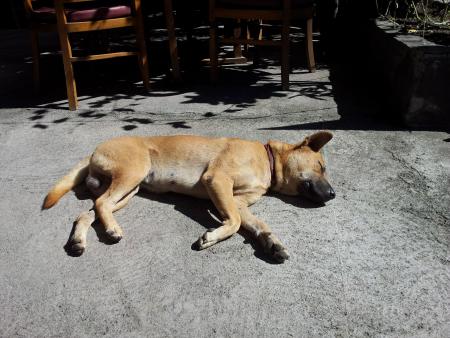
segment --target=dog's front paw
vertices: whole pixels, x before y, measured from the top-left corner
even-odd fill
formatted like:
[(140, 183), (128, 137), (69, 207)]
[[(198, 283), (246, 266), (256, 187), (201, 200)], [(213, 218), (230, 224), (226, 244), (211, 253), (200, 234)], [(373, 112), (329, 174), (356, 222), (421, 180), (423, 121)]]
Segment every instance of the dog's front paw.
[(193, 247), (197, 250), (202, 250), (207, 248), (211, 246), (217, 242), (218, 241), (214, 239), (214, 236), (212, 230), (208, 230), (201, 236), (199, 238), (194, 244)]
[(109, 241), (112, 243), (117, 243), (122, 239), (123, 235), (121, 229), (109, 229), (105, 231), (105, 233), (108, 241)]
[(287, 250), (283, 245), (279, 244), (274, 244), (271, 249), (271, 257), (276, 261), (280, 263), (282, 263), (286, 260), (288, 260), (290, 256)]
[(264, 252), (274, 260), (279, 263), (282, 263), (287, 260), (290, 256), (287, 250), (279, 240), (272, 234), (265, 236), (264, 243), (263, 241)]
[(77, 257), (81, 256), (84, 252), (86, 248), (86, 243), (83, 241), (73, 238), (71, 238), (66, 244), (64, 248), (69, 256)]

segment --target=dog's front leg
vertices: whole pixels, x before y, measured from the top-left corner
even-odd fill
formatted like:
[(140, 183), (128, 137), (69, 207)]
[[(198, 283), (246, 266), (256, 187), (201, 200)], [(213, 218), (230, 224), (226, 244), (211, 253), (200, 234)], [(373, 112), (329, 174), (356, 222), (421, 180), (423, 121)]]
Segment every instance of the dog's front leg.
[(282, 263), (289, 258), (289, 254), (287, 250), (281, 242), (271, 231), (271, 230), (267, 224), (252, 214), (249, 209), (246, 205), (242, 205), (239, 209), (240, 214), (241, 218), (241, 225), (255, 237), (263, 247), (265, 253), (271, 257), (278, 262)]
[(205, 186), (209, 196), (213, 202), (223, 219), (222, 226), (212, 231), (207, 231), (200, 237), (196, 243), (198, 249), (204, 249), (231, 236), (238, 231), (241, 224), (241, 221), (238, 208), (233, 197), (233, 181), (227, 175), (217, 171), (208, 170), (202, 177), (202, 181)]

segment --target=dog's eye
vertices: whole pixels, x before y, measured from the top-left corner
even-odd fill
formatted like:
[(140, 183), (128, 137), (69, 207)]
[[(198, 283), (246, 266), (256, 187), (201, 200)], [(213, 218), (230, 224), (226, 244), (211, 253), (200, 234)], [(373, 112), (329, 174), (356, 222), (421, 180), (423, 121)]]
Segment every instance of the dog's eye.
[(322, 164), (319, 160), (318, 162), (320, 166), (322, 174), (323, 173), (326, 171), (326, 167), (322, 165)]

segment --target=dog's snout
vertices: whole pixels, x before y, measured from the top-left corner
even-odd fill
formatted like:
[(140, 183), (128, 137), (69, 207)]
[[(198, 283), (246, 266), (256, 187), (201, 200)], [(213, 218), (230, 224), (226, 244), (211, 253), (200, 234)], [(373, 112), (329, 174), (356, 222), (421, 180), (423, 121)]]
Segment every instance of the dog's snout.
[(333, 188), (330, 187), (329, 190), (329, 195), (330, 199), (334, 199), (336, 196), (336, 194)]
[(306, 191), (309, 191), (311, 188), (311, 181), (307, 180), (303, 182), (303, 185)]
[(307, 179), (302, 181), (299, 187), (298, 192), (299, 190), (299, 195), (307, 198), (319, 203), (324, 203), (333, 199), (336, 197), (336, 193), (327, 180), (323, 179)]

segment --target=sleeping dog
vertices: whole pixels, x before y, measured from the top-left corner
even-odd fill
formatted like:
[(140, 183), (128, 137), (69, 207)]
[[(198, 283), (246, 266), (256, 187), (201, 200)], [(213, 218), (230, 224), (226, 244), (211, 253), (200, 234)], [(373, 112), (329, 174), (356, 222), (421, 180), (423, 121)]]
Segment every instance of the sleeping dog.
[(290, 144), (277, 141), (270, 141), (265, 145), (259, 142), (233, 138), (213, 138), (193, 136), (122, 137), (109, 140), (99, 145), (92, 154), (82, 160), (49, 191), (43, 204), (43, 209), (48, 209), (55, 205), (62, 196), (84, 181), (94, 197), (94, 209), (82, 213), (78, 216), (73, 233), (68, 243), (69, 249), (74, 253), (80, 255), (85, 251), (87, 232), (92, 223), (98, 218), (103, 225), (106, 233), (110, 240), (117, 242), (121, 240), (123, 233), (112, 213), (124, 207), (140, 188), (157, 193), (174, 192), (212, 200), (222, 218), (222, 225), (214, 230), (205, 232), (196, 243), (197, 249), (205, 249), (231, 236), (243, 227), (261, 244), (265, 252), (278, 262), (283, 262), (289, 258), (288, 251), (281, 242), (271, 231), (267, 224), (252, 214), (248, 207), (254, 203), (269, 190), (292, 196), (298, 195), (323, 203), (335, 197), (335, 192), (327, 180), (324, 160), (320, 150), (332, 137), (331, 133), (322, 131), (313, 134), (296, 144)]

